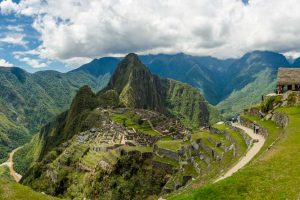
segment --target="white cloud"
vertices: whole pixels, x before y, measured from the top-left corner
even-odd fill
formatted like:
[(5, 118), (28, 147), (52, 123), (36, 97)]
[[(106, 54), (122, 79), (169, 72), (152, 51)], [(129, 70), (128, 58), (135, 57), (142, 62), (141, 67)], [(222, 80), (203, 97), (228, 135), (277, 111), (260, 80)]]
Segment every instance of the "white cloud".
[(47, 66), (47, 64), (39, 59), (35, 59), (28, 57), (22, 57), (18, 55), (16, 55), (15, 58), (20, 61), (25, 63), (31, 67), (36, 68), (42, 68)]
[(3, 59), (0, 59), (0, 67), (11, 67), (14, 65), (12, 64), (7, 61)]
[(8, 25), (6, 28), (7, 30), (15, 32), (23, 32), (24, 30), (22, 25)]
[(41, 58), (55, 59), (66, 62), (75, 61), (79, 63), (89, 58), (133, 52), (142, 53), (169, 53), (182, 52), (199, 55), (211, 55), (221, 57), (236, 57), (246, 52), (258, 49), (263, 50), (272, 50), (286, 53), (291, 51), (300, 53), (300, 26), (298, 26), (300, 19), (300, 5), (298, 0), (250, 0), (246, 7), (241, 0), (145, 0), (91, 0), (87, 1), (75, 0), (66, 0), (62, 1), (52, 0), (45, 1), (33, 0), (22, 0), (17, 6), (11, 6), (16, 13), (32, 16), (34, 20), (33, 27), (41, 34), (40, 39), (42, 43), (37, 49)]
[(24, 39), (25, 35), (24, 34), (20, 34), (10, 33), (5, 36), (0, 38), (0, 42), (5, 43), (13, 44), (16, 45), (20, 45), (25, 47), (27, 43)]
[(15, 4), (12, 0), (4, 0), (0, 2), (0, 13), (3, 14), (9, 14), (13, 12), (17, 12), (19, 8), (19, 6), (16, 2)]

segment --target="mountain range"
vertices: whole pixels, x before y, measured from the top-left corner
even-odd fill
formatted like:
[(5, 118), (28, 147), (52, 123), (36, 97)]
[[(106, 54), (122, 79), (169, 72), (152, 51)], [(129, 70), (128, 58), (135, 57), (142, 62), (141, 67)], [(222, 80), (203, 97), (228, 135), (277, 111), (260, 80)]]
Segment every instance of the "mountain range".
[[(9, 151), (17, 146), (23, 144), (46, 123), (50, 121), (55, 116), (68, 108), (77, 90), (84, 85), (89, 85), (94, 92), (96, 92), (103, 88), (108, 82), (110, 78), (121, 58), (105, 57), (104, 58), (96, 59), (72, 71), (65, 73), (61, 73), (54, 71), (44, 71), (33, 73), (29, 73), (19, 68), (0, 68), (0, 85), (2, 89), (0, 92), (0, 115), (1, 119), (0, 128), (0, 145), (1, 153), (0, 158), (4, 158)], [(140, 56), (141, 62), (145, 64), (153, 74), (187, 83), (200, 90), (206, 100), (213, 105), (214, 105), (227, 117), (231, 116), (241, 111), (244, 107), (259, 102), (262, 94), (272, 92), (275, 88), (275, 80), (278, 67), (289, 67), (293, 66), (297, 67), (300, 59), (296, 59), (294, 63), (290, 64), (284, 56), (275, 52), (263, 51), (255, 51), (246, 54), (238, 59), (231, 59), (223, 60), (211, 57), (192, 56), (180, 53), (181, 54), (170, 55), (164, 54)]]

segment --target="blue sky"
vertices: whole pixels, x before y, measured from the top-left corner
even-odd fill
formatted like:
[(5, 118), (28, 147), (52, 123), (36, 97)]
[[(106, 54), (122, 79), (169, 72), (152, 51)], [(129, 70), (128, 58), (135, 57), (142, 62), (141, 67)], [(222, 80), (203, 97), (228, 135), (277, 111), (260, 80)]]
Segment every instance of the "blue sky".
[(13, 66), (21, 67), (29, 71), (45, 70), (50, 69), (62, 71), (67, 71), (88, 62), (94, 58), (106, 56), (121, 56), (130, 52), (142, 54), (171, 53), (181, 52), (194, 55), (208, 55), (220, 58), (239, 57), (247, 52), (255, 50), (269, 50), (279, 52), (294, 58), (300, 56), (300, 29), (298, 25), (300, 20), (300, 5), (297, 0), (213, 0), (201, 0), (197, 1), (191, 0), (163, 0), (109, 0), (91, 0), (87, 1), (77, 0), (22, 0), (18, 1), (10, 0), (0, 0), (0, 65), (8, 67)]
[(41, 58), (37, 55), (32, 54), (22, 55), (22, 52), (26, 52), (31, 51), (39, 47), (43, 43), (40, 39), (40, 34), (32, 26), (34, 18), (30, 16), (17, 15), (14, 13), (10, 14), (0, 14), (0, 59), (5, 60), (9, 67), (11, 65), (23, 68), (31, 72), (50, 69), (62, 71), (67, 71), (73, 68), (67, 66), (63, 63), (58, 61), (50, 61), (46, 59)]

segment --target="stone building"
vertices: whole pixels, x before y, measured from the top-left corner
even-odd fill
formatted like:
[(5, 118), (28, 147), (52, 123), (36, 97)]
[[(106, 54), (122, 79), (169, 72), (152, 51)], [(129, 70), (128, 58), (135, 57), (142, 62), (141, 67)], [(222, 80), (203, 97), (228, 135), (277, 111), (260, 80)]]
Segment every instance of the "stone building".
[(279, 68), (278, 71), (277, 83), (278, 89), (278, 93), (283, 93), (287, 91), (300, 91), (300, 68)]

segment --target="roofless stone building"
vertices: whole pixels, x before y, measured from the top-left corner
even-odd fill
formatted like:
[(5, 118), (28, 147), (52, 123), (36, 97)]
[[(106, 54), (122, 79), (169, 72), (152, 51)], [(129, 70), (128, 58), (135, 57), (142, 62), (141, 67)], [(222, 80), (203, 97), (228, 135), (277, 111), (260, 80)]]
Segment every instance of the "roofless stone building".
[(279, 68), (278, 71), (277, 83), (278, 89), (278, 93), (282, 93), (288, 91), (300, 91), (300, 68)]

